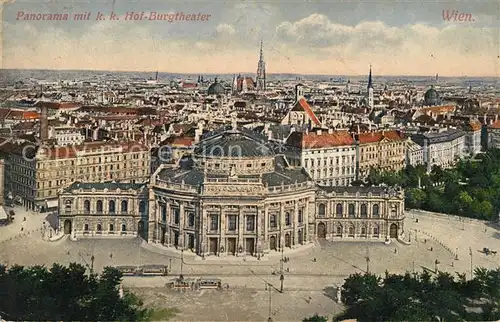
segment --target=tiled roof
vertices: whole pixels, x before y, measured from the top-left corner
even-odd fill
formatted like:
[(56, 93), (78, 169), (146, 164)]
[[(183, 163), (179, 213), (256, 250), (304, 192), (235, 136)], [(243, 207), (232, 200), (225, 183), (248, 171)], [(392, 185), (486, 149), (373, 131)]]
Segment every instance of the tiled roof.
[(437, 106), (427, 107), (421, 109), (420, 112), (424, 114), (431, 114), (429, 113), (438, 114), (442, 114), (452, 112), (455, 110), (455, 106), (451, 105), (445, 105), (441, 106)]
[(497, 121), (487, 127), (494, 129), (500, 129), (500, 120)]
[(320, 123), (314, 112), (305, 99), (306, 98), (301, 97), (297, 102), (292, 109), (292, 111), (303, 111), (307, 114), (314, 124), (315, 125), (320, 125)]
[(185, 147), (193, 146), (194, 140), (194, 138), (192, 137), (184, 137), (180, 136), (182, 137), (172, 137), (168, 138), (161, 143), (163, 144), (173, 146), (187, 146)]
[(336, 131), (332, 133), (324, 132), (320, 134), (316, 132), (305, 133), (301, 132), (293, 132), (289, 137), (287, 141), (287, 145), (305, 149), (324, 148), (332, 147), (337, 146), (343, 146), (354, 145), (355, 142), (351, 135), (346, 131)]
[(48, 158), (53, 159), (62, 159), (73, 158), (77, 157), (77, 152), (91, 152), (93, 151), (98, 152), (105, 153), (113, 149), (121, 147), (123, 153), (129, 153), (145, 151), (149, 150), (146, 146), (140, 143), (134, 142), (111, 143), (107, 142), (88, 142), (78, 145), (59, 147), (40, 148), (46, 154)]
[(362, 144), (366, 144), (379, 142), (385, 139), (389, 140), (390, 141), (403, 141), (404, 139), (402, 135), (397, 131), (382, 131), (380, 132), (362, 133), (358, 135), (359, 143)]

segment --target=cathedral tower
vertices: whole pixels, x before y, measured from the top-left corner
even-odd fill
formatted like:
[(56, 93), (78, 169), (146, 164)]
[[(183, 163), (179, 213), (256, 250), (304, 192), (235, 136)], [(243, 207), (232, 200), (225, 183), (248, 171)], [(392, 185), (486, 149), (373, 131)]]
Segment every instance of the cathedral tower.
[(265, 63), (263, 55), (263, 45), (261, 40), (260, 56), (258, 64), (257, 75), (256, 79), (257, 91), (265, 91), (266, 89), (266, 76)]
[(368, 83), (367, 90), (368, 88), (368, 107), (371, 109), (373, 109), (374, 105), (374, 97), (372, 81), (372, 73), (371, 64), (370, 67)]

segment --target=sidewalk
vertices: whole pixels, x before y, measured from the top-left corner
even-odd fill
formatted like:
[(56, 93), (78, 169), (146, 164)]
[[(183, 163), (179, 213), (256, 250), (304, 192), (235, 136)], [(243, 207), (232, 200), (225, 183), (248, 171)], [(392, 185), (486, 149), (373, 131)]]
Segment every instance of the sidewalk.
[(150, 243), (143, 241), (140, 246), (150, 251), (177, 259), (183, 258), (184, 263), (191, 265), (246, 265), (253, 266), (260, 265), (269, 266), (270, 263), (275, 262), (279, 262), (282, 256), (287, 257), (301, 254), (314, 248), (316, 244), (312, 243), (306, 244), (294, 249), (285, 249), (283, 253), (276, 251), (263, 255), (259, 260), (257, 257), (245, 255), (237, 256), (230, 255), (222, 256), (207, 256), (203, 259), (202, 257), (195, 254), (189, 250), (182, 252), (180, 250), (173, 248), (169, 248), (156, 243)]

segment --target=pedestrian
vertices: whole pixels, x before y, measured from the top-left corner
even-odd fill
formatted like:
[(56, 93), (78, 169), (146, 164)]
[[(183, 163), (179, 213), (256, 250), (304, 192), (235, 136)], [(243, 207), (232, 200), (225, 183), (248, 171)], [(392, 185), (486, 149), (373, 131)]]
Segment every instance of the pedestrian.
[(23, 232), (24, 228), (25, 227), (21, 227), (21, 232)]
[(111, 252), (110, 254), (110, 259), (114, 258), (113, 257), (113, 254)]
[(315, 259), (314, 257), (313, 262), (316, 262), (316, 258)]
[(430, 251), (433, 251), (433, 247), (432, 248), (431, 246)]
[(395, 255), (397, 252), (397, 248), (395, 248), (394, 251)]
[(25, 218), (24, 216), (23, 221), (26, 221), (26, 217)]

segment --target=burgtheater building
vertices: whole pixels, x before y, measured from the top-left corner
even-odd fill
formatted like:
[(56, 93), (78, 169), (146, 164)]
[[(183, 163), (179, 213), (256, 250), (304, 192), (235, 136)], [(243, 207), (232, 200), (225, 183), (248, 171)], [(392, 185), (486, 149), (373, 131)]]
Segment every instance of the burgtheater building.
[(216, 255), (221, 256), (236, 255), (259, 256), (274, 251), (279, 251), (283, 248), (295, 248), (322, 238), (344, 240), (366, 240), (383, 241), (393, 238), (400, 238), (404, 233), (403, 225), (404, 215), (404, 194), (402, 190), (383, 187), (324, 187), (316, 185), (301, 167), (291, 167), (283, 155), (277, 155), (267, 143), (266, 138), (246, 129), (238, 129), (233, 125), (208, 134), (199, 143), (191, 157), (182, 159), (177, 166), (162, 165), (153, 175), (150, 181), (148, 202), (149, 224), (147, 236), (148, 242), (192, 251), (202, 256)]

